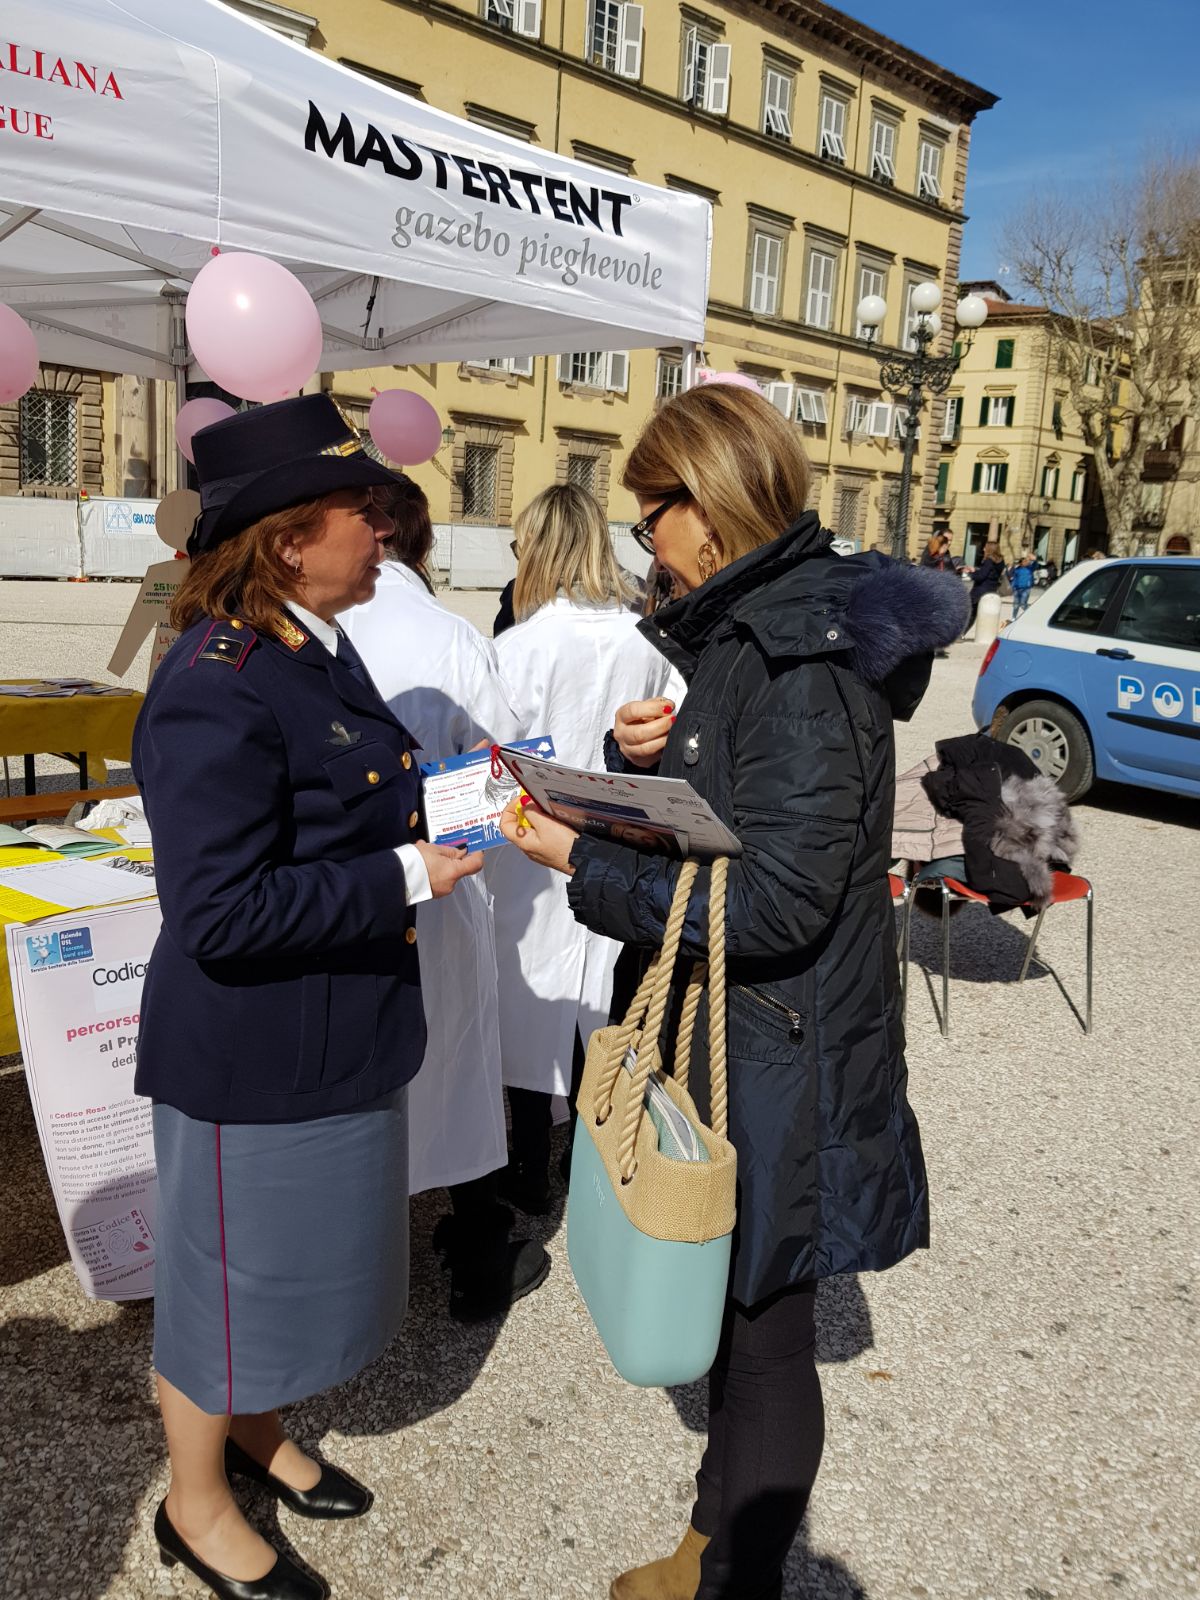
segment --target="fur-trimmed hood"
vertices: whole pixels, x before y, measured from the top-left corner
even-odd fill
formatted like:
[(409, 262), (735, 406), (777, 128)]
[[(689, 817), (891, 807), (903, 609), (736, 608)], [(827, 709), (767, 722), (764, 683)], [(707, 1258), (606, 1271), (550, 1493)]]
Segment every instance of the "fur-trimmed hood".
[(991, 846), (994, 853), (1015, 865), (1029, 886), (1030, 901), (1039, 908), (1049, 902), (1053, 886), (1052, 862), (1071, 867), (1080, 844), (1079, 832), (1064, 794), (1049, 777), (1039, 774), (1032, 778), (1006, 777), (1001, 787), (1001, 808), (997, 816)]

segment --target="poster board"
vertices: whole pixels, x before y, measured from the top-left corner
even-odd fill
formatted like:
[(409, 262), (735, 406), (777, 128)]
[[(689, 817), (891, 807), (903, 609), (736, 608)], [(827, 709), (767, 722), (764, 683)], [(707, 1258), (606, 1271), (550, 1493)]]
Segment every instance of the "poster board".
[(133, 1082), (144, 972), (162, 920), (157, 899), (61, 913), (33, 923), (12, 923), (5, 931), (18, 1030), (32, 1106), (49, 1178), (73, 1265), (86, 1295), (101, 1300), (143, 1299), (153, 1296), (157, 1186), (152, 1139), (150, 1101), (134, 1096)]

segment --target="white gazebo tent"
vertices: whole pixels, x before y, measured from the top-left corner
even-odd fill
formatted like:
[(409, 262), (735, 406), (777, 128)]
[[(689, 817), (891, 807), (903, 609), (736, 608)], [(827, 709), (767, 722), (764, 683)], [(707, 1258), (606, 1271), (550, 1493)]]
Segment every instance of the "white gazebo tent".
[(43, 361), (183, 382), (190, 371), (181, 311), (188, 284), (215, 250), (247, 250), (276, 257), (297, 272), (317, 301), (325, 331), (323, 371), (510, 355), (697, 344), (703, 337), (711, 231), (708, 204), (687, 194), (655, 188), (471, 125), (370, 81), (208, 0), (7, 0), (0, 60), (0, 297), (32, 324)]

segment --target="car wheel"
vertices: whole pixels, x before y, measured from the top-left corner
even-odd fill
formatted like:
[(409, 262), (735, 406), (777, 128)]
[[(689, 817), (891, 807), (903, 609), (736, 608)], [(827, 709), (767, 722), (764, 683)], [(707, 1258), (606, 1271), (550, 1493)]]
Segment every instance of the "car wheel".
[(1088, 791), (1094, 781), (1094, 763), (1091, 742), (1086, 728), (1076, 715), (1058, 702), (1038, 700), (1025, 703), (1007, 713), (996, 727), (996, 737), (1027, 754), (1041, 772), (1052, 779), (1072, 802)]

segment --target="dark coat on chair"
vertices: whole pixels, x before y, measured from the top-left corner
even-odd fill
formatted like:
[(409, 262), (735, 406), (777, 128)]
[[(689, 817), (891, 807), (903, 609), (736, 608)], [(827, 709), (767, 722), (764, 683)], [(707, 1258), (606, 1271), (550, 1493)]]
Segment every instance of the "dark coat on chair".
[(195, 1118), (215, 1122), (287, 1122), (350, 1110), (403, 1085), (419, 1070), (425, 1045), (415, 926), (395, 848), (416, 838), (420, 778), (410, 739), (371, 685), (288, 618), (281, 618), (279, 636), (259, 635), (242, 623), (199, 622), (183, 633), (154, 678), (134, 733), (133, 766), (152, 831), (163, 928), (151, 957), (143, 994), (136, 1089)]
[[(751, 1305), (789, 1284), (830, 1274), (888, 1267), (928, 1241), (926, 1180), (917, 1125), (908, 1105), (893, 914), (887, 878), (893, 810), (893, 715), (910, 715), (928, 683), (932, 652), (960, 632), (966, 603), (959, 580), (870, 555), (836, 558), (814, 514), (807, 514), (780, 539), (749, 554), (640, 625), (689, 683), (657, 772), (688, 780), (739, 837), (745, 853), (730, 864), (727, 918), (730, 1135), (739, 1155), (739, 1216), (732, 1281), (733, 1298)], [(569, 902), (586, 926), (646, 949), (659, 945), (679, 867), (665, 858), (586, 836), (573, 846)], [(685, 945), (694, 956), (706, 949), (707, 871), (702, 868), (685, 928)], [(692, 1086), (705, 1096), (706, 1023), (696, 1023)]]

